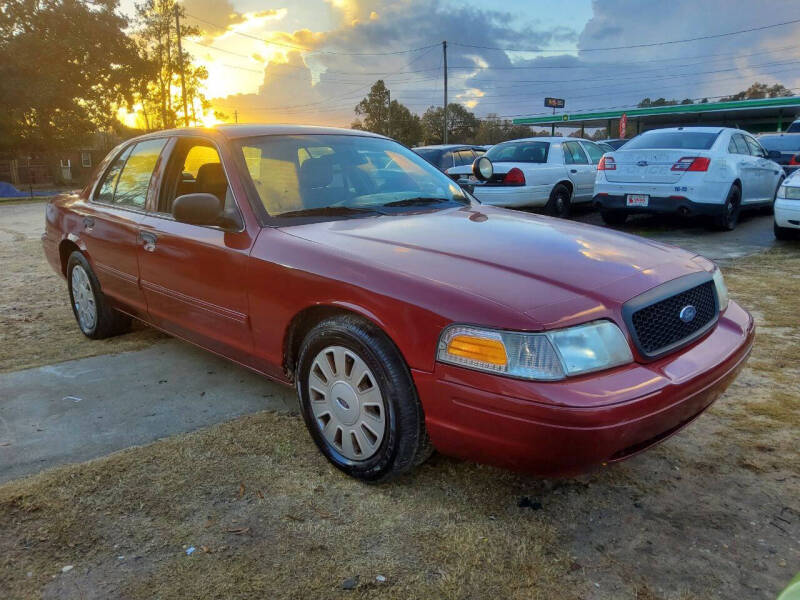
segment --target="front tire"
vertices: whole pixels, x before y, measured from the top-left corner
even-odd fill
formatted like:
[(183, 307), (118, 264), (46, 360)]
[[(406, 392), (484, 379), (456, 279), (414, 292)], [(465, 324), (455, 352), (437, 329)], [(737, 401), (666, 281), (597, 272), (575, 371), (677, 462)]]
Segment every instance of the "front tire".
[(738, 223), (741, 210), (741, 190), (735, 183), (730, 189), (723, 208), (723, 212), (716, 218), (714, 224), (717, 229), (724, 231), (731, 231), (735, 229)]
[(74, 251), (69, 257), (67, 265), (67, 278), (69, 295), (73, 312), (79, 327), (84, 335), (91, 339), (102, 339), (123, 333), (130, 329), (131, 321), (130, 317), (112, 308), (102, 291), (98, 280), (85, 256), (80, 251)]
[(426, 460), (431, 454), (433, 449), (425, 429), (424, 415), (410, 372), (398, 350), (385, 334), (369, 322), (355, 316), (340, 316), (324, 320), (312, 329), (303, 341), (298, 362), (297, 385), (301, 411), (312, 438), (325, 457), (336, 467), (354, 478), (369, 482), (383, 481), (405, 473)]
[(798, 239), (798, 231), (791, 228), (781, 227), (774, 222), (773, 225), (774, 232), (774, 236), (777, 240), (782, 241), (788, 241)]
[(571, 191), (563, 184), (559, 183), (552, 190), (548, 201), (545, 207), (546, 214), (560, 218), (569, 218), (571, 211)]

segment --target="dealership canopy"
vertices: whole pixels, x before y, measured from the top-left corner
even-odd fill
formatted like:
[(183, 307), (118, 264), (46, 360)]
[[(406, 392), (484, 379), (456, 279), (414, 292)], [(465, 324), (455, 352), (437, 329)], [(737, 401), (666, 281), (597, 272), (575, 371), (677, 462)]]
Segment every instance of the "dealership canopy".
[(800, 96), (791, 97), (659, 106), (613, 110), (603, 110), (517, 118), (513, 120), (514, 124), (550, 126), (589, 127), (606, 127), (612, 131), (612, 125), (626, 114), (628, 122), (628, 131), (634, 134), (644, 130), (659, 127), (688, 125), (721, 126), (736, 127), (754, 132), (767, 131), (781, 131), (800, 115)]

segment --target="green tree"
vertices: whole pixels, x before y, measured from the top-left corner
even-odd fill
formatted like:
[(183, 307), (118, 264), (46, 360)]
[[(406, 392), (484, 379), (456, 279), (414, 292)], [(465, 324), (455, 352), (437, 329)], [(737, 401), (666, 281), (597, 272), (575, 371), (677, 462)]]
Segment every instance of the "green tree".
[(771, 86), (759, 82), (755, 82), (748, 88), (733, 95), (721, 98), (720, 101), (730, 101), (767, 98), (784, 97), (793, 96), (792, 91), (780, 84), (775, 84)]
[(124, 33), (128, 21), (117, 12), (118, 0), (5, 0), (0, 7), (0, 146), (19, 151), (51, 151), (85, 142), (92, 132), (118, 124), (116, 113), (118, 107), (131, 104), (136, 83), (145, 68), (132, 39)]
[(485, 118), (480, 120), (476, 130), (473, 142), (477, 144), (494, 144), (509, 140), (530, 137), (533, 135), (530, 127), (525, 125), (514, 125), (510, 120), (502, 120), (495, 114), (490, 114)]
[[(462, 105), (457, 103), (449, 103), (448, 108), (448, 143), (468, 143), (474, 139), (479, 123), (475, 115)], [(423, 140), (425, 144), (443, 144), (444, 120), (444, 108), (430, 106), (421, 118)]]
[(417, 144), (422, 138), (422, 131), (419, 117), (411, 112), (407, 107), (396, 100), (390, 100), (391, 95), (383, 80), (378, 80), (372, 86), (369, 93), (356, 106), (354, 110), (357, 117), (351, 124), (351, 128), (369, 131), (391, 137), (406, 145), (412, 146)]
[(138, 102), (141, 106), (144, 124), (147, 129), (171, 128), (184, 122), (180, 74), (182, 65), (184, 70), (189, 119), (196, 124), (199, 118), (210, 105), (201, 88), (209, 75), (205, 67), (192, 64), (190, 54), (185, 50), (178, 52), (177, 31), (175, 17), (176, 9), (180, 16), (182, 38), (200, 34), (199, 27), (187, 25), (183, 5), (171, 0), (146, 0), (136, 6), (138, 21), (140, 25), (135, 31), (140, 53), (147, 66), (145, 76), (140, 79), (136, 89)]

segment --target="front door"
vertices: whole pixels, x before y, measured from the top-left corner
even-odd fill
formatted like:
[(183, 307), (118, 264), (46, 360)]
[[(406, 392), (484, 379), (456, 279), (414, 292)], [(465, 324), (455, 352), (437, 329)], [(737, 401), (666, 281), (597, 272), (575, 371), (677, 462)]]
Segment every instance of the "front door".
[[(217, 150), (212, 142), (201, 138), (177, 137), (163, 176), (156, 210), (148, 214), (141, 222), (139, 258), (141, 286), (146, 297), (151, 322), (174, 334), (246, 364), (252, 348), (247, 291), (247, 266), (253, 239), (245, 229)], [(230, 218), (228, 223), (220, 226), (197, 226), (176, 221), (170, 214), (175, 197), (189, 193), (209, 193), (218, 197)]]

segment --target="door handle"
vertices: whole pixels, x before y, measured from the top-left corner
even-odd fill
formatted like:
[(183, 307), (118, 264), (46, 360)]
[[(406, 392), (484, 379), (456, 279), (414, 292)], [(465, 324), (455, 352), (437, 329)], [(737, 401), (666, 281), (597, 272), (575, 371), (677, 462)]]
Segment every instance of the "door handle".
[(143, 247), (145, 251), (151, 252), (155, 251), (156, 247), (157, 239), (157, 235), (150, 232), (145, 232), (143, 231), (139, 233), (139, 237), (143, 243)]
[(574, 174), (575, 173), (577, 173), (577, 169), (570, 169), (570, 172)]
[(83, 220), (84, 229), (89, 229), (93, 228), (95, 224), (95, 220), (94, 217), (89, 216), (85, 216), (84, 215)]

